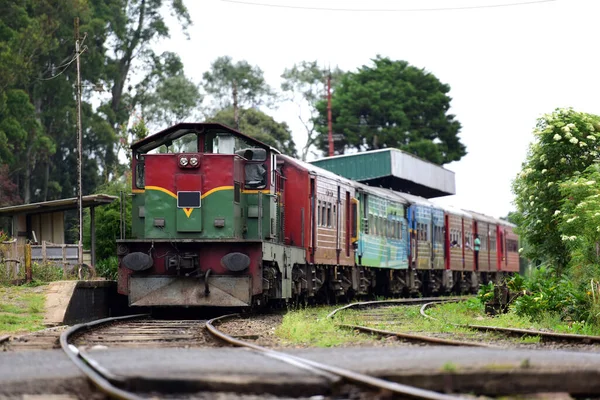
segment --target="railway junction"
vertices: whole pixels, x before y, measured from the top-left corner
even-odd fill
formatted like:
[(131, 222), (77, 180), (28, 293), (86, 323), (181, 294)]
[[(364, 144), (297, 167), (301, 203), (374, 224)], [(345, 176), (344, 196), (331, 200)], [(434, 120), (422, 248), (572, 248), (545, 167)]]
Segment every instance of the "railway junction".
[[(52, 328), (40, 333), (4, 339), (4, 351), (0, 356), (0, 398), (48, 398), (59, 395), (66, 399), (95, 398), (286, 398), (311, 399), (398, 398), (438, 399), (463, 398), (495, 398), (501, 396), (522, 396), (508, 398), (592, 398), (600, 396), (600, 337), (555, 337), (550, 340), (572, 342), (574, 347), (559, 351), (553, 346), (531, 349), (515, 346), (444, 342), (419, 335), (391, 340), (392, 332), (382, 334), (386, 338), (374, 346), (331, 348), (296, 348), (279, 344), (268, 334), (277, 323), (279, 314), (214, 316), (221, 314), (213, 311), (197, 314), (198, 318), (172, 319), (153, 318), (145, 314), (131, 317), (114, 317), (67, 327)], [(353, 308), (364, 310), (370, 317), (389, 302), (354, 303)], [(419, 305), (425, 315), (435, 299), (405, 299), (394, 302), (403, 305)], [(329, 317), (334, 319), (345, 312), (348, 306), (333, 311)]]

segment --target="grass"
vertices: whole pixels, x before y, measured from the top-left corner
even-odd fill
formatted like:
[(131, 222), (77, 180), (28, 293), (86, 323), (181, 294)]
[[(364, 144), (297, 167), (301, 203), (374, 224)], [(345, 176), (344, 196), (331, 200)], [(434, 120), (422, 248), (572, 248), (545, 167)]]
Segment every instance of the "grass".
[(342, 318), (328, 319), (327, 316), (335, 307), (314, 307), (289, 312), (284, 316), (282, 324), (276, 330), (276, 335), (286, 343), (290, 344), (305, 345), (319, 347), (332, 347), (355, 343), (359, 344), (369, 342), (369, 336), (360, 334), (350, 330), (340, 328), (335, 324), (342, 323), (350, 323), (351, 318), (344, 316)]
[(493, 317), (486, 315), (482, 304), (475, 298), (463, 302), (443, 304), (429, 309), (426, 312), (437, 320), (426, 319), (420, 315), (420, 306), (400, 306), (383, 309), (363, 310), (344, 310), (331, 319), (326, 318), (327, 314), (337, 307), (332, 306), (302, 309), (288, 312), (284, 317), (282, 324), (276, 329), (276, 335), (287, 344), (321, 347), (368, 344), (383, 340), (378, 336), (357, 332), (340, 327), (341, 324), (369, 326), (378, 329), (419, 334), (429, 334), (461, 340), (485, 341), (499, 339), (519, 344), (535, 344), (540, 342), (540, 336), (528, 336), (516, 338), (492, 332), (481, 332), (462, 327), (455, 326), (455, 324), (469, 325), (481, 325), (543, 330), (553, 330), (559, 332), (598, 334), (598, 332), (591, 332), (589, 326), (565, 323), (555, 316), (548, 315), (535, 322), (511, 312)]
[(0, 286), (0, 335), (22, 333), (34, 331), (44, 328), (43, 324), (44, 304), (44, 287), (38, 286), (26, 286)]

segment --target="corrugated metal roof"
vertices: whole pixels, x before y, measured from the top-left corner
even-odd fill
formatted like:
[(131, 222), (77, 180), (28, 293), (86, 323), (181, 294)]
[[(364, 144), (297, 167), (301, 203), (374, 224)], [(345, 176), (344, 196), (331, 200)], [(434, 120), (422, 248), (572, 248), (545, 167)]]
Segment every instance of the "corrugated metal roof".
[(335, 156), (313, 161), (311, 163), (320, 167), (349, 178), (377, 187), (386, 187), (398, 191), (407, 192), (428, 198), (456, 194), (454, 172), (435, 164), (398, 149), (388, 148), (352, 154)]
[[(78, 208), (78, 197), (70, 198), (34, 203), (10, 206), (0, 208), (0, 215), (5, 216), (10, 216), (23, 213), (32, 214), (70, 210)], [(82, 204), (84, 208), (109, 204), (113, 202), (117, 197), (104, 194), (95, 194), (93, 195), (87, 195), (82, 197)]]

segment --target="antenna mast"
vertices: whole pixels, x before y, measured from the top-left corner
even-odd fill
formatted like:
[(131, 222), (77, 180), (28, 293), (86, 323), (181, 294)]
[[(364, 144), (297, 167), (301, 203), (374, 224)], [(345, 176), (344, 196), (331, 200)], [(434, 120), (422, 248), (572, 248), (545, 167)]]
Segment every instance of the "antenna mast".
[(328, 127), (328, 151), (329, 157), (333, 156), (334, 154), (333, 136), (332, 131), (332, 121), (331, 98), (331, 72), (329, 71), (327, 82), (327, 105)]

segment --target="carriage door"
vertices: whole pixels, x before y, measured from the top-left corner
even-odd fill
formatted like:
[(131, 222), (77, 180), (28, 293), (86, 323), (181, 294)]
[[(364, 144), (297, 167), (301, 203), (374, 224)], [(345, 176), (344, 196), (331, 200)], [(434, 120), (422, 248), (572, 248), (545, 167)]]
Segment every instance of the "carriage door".
[(341, 217), (343, 214), (341, 206), (341, 190), (340, 186), (337, 186), (337, 196), (335, 205), (333, 205), (333, 215), (335, 219), (336, 235), (336, 263), (339, 264), (340, 262), (341, 246), (340, 242), (341, 238), (341, 228), (342, 226), (341, 221)]
[(360, 216), (361, 220), (361, 230), (363, 234), (358, 234), (359, 239), (358, 242), (357, 257), (358, 255), (359, 264), (361, 263), (362, 255), (364, 254), (365, 236), (369, 234), (371, 227), (369, 226), (368, 211), (368, 195), (364, 192), (359, 192), (360, 198), (360, 205), (362, 212)]
[(309, 241), (310, 261), (312, 263), (314, 263), (314, 257), (316, 249), (316, 222), (315, 224), (316, 216), (316, 184), (314, 176), (310, 176), (310, 237)]

